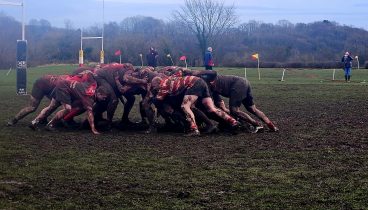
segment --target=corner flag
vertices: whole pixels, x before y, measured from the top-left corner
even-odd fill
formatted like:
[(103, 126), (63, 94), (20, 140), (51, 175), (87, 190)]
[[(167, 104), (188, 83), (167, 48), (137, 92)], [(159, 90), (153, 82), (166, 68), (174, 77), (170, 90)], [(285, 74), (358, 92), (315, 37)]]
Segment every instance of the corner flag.
[(120, 56), (122, 54), (121, 51), (122, 50), (119, 50), (115, 51), (114, 55), (116, 56)]
[(254, 60), (259, 60), (259, 54), (257, 53), (254, 54), (250, 57)]

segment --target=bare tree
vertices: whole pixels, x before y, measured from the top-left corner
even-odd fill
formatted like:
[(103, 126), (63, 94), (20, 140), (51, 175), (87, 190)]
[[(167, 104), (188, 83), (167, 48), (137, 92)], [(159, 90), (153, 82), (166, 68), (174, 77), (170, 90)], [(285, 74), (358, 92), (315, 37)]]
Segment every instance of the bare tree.
[(221, 36), (224, 32), (235, 24), (237, 20), (237, 16), (235, 14), (234, 6), (226, 6), (222, 0), (218, 1), (214, 0), (185, 0), (185, 4), (179, 10), (174, 12), (173, 17), (175, 21), (181, 24), (190, 30), (197, 38), (200, 50), (204, 53), (209, 45), (213, 45), (216, 44), (216, 39)]

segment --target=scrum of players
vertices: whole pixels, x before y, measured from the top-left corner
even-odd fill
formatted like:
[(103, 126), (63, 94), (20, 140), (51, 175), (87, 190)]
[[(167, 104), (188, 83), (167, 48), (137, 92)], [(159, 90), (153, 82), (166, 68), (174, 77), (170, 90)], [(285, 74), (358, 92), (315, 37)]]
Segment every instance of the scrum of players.
[[(139, 108), (141, 120), (140, 124), (144, 124), (145, 133), (157, 132), (161, 127), (180, 128), (188, 136), (196, 136), (224, 131), (235, 133), (243, 131), (255, 133), (266, 130), (274, 132), (279, 130), (270, 119), (260, 110), (255, 106), (249, 81), (241, 77), (226, 75), (219, 75), (216, 71), (206, 70), (193, 70), (176, 66), (169, 66), (158, 69), (150, 67), (135, 68), (131, 63), (120, 64), (115, 63), (92, 67), (80, 67), (76, 69), (69, 75), (45, 75), (39, 78), (34, 82), (29, 105), (20, 110), (6, 125), (13, 126), (20, 120), (31, 113), (35, 112), (39, 106), (42, 99), (46, 97), (50, 99), (49, 105), (41, 110), (28, 126), (36, 131), (42, 126), (51, 131), (55, 130), (61, 125), (66, 126), (75, 125), (74, 117), (86, 113), (88, 125), (94, 134), (100, 134), (100, 129), (109, 130), (116, 124), (112, 121), (119, 102), (123, 104), (124, 108), (123, 115), (118, 123), (119, 126), (130, 126), (134, 124), (129, 119), (129, 115), (134, 105), (136, 96), (140, 96)], [(228, 98), (228, 107), (224, 102), (223, 97)], [(247, 112), (240, 109), (243, 104)], [(252, 118), (248, 113), (252, 114), (256, 119)], [(163, 125), (158, 121), (162, 118)], [(56, 110), (58, 110), (54, 115), (50, 117)]]

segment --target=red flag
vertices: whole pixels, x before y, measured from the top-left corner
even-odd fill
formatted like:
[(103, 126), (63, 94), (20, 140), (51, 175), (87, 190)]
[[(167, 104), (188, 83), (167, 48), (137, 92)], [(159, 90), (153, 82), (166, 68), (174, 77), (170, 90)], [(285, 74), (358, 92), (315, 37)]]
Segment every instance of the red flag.
[(181, 56), (180, 59), (180, 61), (185, 61), (186, 60), (186, 56)]
[(115, 56), (120, 56), (122, 54), (121, 51), (122, 50), (118, 50), (115, 52)]

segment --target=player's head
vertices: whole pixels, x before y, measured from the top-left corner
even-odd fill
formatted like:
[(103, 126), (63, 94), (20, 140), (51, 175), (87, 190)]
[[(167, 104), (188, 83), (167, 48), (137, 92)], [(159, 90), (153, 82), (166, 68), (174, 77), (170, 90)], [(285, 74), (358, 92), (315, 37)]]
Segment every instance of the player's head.
[(106, 88), (101, 86), (97, 88), (96, 91), (95, 96), (96, 94), (96, 99), (99, 101), (104, 101), (106, 100), (108, 96), (108, 92)]
[(160, 83), (161, 85), (162, 78), (158, 77), (154, 77), (151, 82), (151, 91), (153, 94), (157, 93), (160, 88)]
[(133, 65), (130, 63), (124, 63), (123, 62), (122, 67), (127, 70), (134, 71), (135, 70)]

